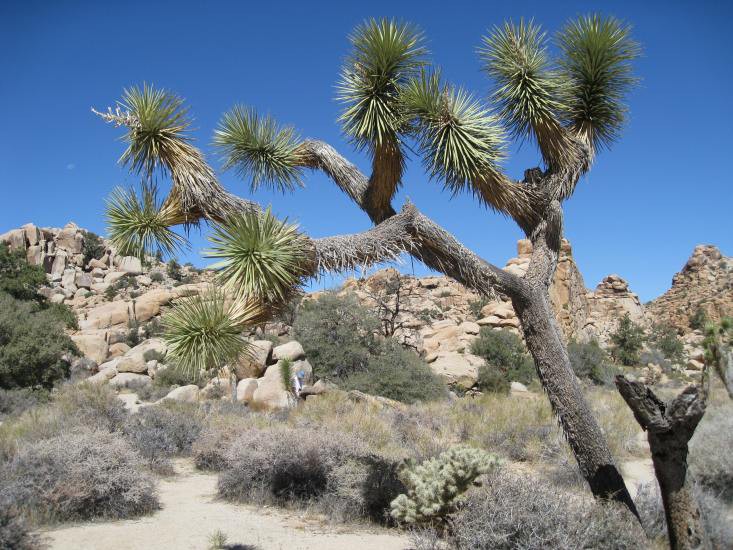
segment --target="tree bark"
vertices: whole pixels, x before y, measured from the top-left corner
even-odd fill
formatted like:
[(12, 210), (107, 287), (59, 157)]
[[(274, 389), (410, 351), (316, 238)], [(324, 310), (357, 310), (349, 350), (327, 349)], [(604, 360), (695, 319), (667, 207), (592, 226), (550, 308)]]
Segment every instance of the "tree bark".
[(654, 468), (661, 491), (671, 550), (707, 550), (712, 548), (704, 527), (700, 508), (694, 496), (692, 485), (687, 469), (688, 443), (705, 411), (707, 393), (702, 387), (690, 386), (673, 400), (665, 404), (648, 388), (639, 382), (631, 381), (620, 375), (615, 378), (618, 389), (643, 429), (647, 431)]
[(608, 446), (604, 436), (588, 405), (572, 370), (566, 348), (560, 336), (560, 331), (549, 302), (549, 295), (541, 290), (535, 290), (512, 302), (522, 325), (527, 346), (534, 360), (538, 374), (552, 407), (558, 418), (577, 461), (582, 475), (587, 481), (594, 496), (604, 499), (610, 499), (623, 503), (638, 519), (638, 513)]

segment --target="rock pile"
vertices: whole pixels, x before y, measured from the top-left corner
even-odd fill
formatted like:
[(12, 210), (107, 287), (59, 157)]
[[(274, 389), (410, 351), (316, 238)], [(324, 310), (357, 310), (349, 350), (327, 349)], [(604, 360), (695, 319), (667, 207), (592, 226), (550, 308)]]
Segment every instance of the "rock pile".
[(689, 333), (692, 329), (691, 320), (701, 309), (710, 320), (717, 322), (724, 317), (733, 316), (733, 258), (723, 256), (718, 248), (712, 245), (698, 245), (680, 272), (673, 276), (671, 289), (648, 304), (647, 311), (652, 318), (668, 322), (677, 328), (680, 333)]

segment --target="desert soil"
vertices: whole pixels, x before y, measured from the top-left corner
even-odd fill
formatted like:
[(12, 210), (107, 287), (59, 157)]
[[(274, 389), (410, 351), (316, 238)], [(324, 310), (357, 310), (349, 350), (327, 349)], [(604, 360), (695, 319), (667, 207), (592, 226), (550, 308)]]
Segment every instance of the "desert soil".
[(227, 503), (216, 499), (216, 475), (196, 471), (189, 460), (176, 461), (177, 475), (159, 482), (161, 510), (151, 516), (132, 520), (82, 523), (47, 531), (49, 547), (54, 550), (147, 550), (182, 549), (207, 550), (209, 537), (216, 529), (226, 533), (230, 547), (240, 550), (304, 550), (308, 549), (331, 550), (403, 550), (409, 547), (409, 537), (385, 530), (355, 526), (334, 526), (304, 514), (273, 509)]

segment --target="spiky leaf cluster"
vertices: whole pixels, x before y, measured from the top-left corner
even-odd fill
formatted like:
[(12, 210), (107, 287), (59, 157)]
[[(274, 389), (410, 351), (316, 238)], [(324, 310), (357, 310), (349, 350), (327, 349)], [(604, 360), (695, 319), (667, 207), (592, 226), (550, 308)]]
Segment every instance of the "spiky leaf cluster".
[(373, 19), (356, 28), (350, 39), (353, 50), (344, 65), (338, 87), (338, 99), (344, 103), (344, 109), (339, 119), (345, 132), (359, 148), (373, 149), (378, 146), (396, 144), (401, 128), (401, 117), (399, 99), (401, 89), (409, 79), (415, 76), (424, 63), (423, 58), (426, 53), (421, 32), (411, 25), (387, 19), (377, 20)]
[(168, 347), (168, 356), (173, 364), (194, 378), (201, 373), (223, 368), (226, 364), (231, 364), (249, 352), (250, 344), (242, 335), (243, 330), (257, 323), (262, 318), (262, 307), (255, 301), (230, 301), (221, 290), (211, 289), (202, 294), (184, 299), (163, 317), (164, 339)]
[(188, 241), (173, 231), (170, 227), (180, 222), (176, 208), (171, 205), (161, 204), (157, 198), (157, 191), (155, 185), (143, 183), (139, 196), (134, 189), (115, 188), (106, 201), (106, 213), (107, 231), (112, 244), (116, 247), (119, 254), (142, 258), (147, 255), (155, 255), (159, 253), (164, 256), (173, 256), (188, 245)]
[(227, 290), (239, 295), (253, 296), (268, 302), (282, 302), (298, 284), (303, 273), (304, 263), (306, 259), (306, 241), (295, 226), (279, 220), (268, 210), (263, 213), (244, 213), (231, 217), (222, 223), (214, 225), (210, 240), (212, 247), (204, 252), (206, 257), (222, 259), (210, 267), (218, 270), (219, 279)]
[(557, 71), (552, 68), (547, 52), (545, 34), (537, 24), (520, 20), (519, 25), (506, 21), (503, 26), (494, 28), (491, 34), (483, 38), (483, 45), (479, 52), (488, 75), (493, 78), (495, 85), (492, 97), (499, 107), (499, 115), (514, 137), (526, 137), (532, 135), (535, 130), (558, 120), (558, 113), (563, 107), (562, 101), (564, 87)]
[(625, 97), (630, 89), (637, 81), (633, 74), (632, 62), (640, 53), (639, 45), (631, 39), (631, 28), (612, 17), (604, 18), (598, 15), (582, 16), (568, 23), (556, 37), (563, 55), (560, 60), (562, 78), (568, 82), (567, 107), (565, 114), (567, 124), (579, 135), (585, 138), (596, 149), (609, 146), (618, 138), (626, 117)]
[(503, 155), (504, 133), (494, 117), (481, 103), (466, 92), (441, 83), (439, 72), (423, 72), (420, 76), (411, 80), (405, 87), (401, 98), (404, 114), (410, 122), (418, 139), (420, 150), (431, 176), (443, 179), (448, 187), (455, 192), (470, 184), (473, 180), (483, 174), (496, 172)]
[(263, 183), (283, 191), (290, 190), (302, 185), (302, 167), (298, 166), (299, 160), (297, 149), (301, 142), (292, 127), (280, 127), (270, 115), (260, 117), (254, 109), (238, 105), (224, 115), (214, 135), (214, 144), (220, 148), (224, 157), (224, 169), (235, 168), (241, 176), (251, 176), (251, 187), (254, 192)]
[(181, 98), (163, 89), (144, 84), (142, 88), (134, 87), (125, 90), (121, 103), (133, 123), (127, 126), (127, 132), (123, 139), (129, 144), (120, 159), (121, 163), (129, 167), (131, 171), (149, 176), (158, 168), (170, 169), (178, 157), (187, 155), (184, 145), (186, 138), (185, 133), (191, 123)]
[(428, 460), (419, 465), (409, 462), (405, 465), (400, 473), (400, 478), (408, 489), (407, 494), (401, 494), (391, 502), (391, 516), (398, 521), (410, 524), (429, 523), (438, 524), (446, 521), (450, 513), (454, 512), (464, 493), (478, 478), (500, 463), (494, 455), (482, 450), (460, 445), (453, 447), (436, 457)]

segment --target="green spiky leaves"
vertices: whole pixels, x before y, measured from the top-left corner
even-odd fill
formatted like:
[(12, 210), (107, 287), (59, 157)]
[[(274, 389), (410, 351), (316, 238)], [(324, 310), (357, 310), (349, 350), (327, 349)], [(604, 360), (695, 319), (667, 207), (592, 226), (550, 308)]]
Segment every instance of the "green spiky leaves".
[(570, 87), (567, 100), (566, 120), (570, 127), (597, 149), (610, 146), (618, 137), (625, 121), (626, 108), (623, 102), (629, 90), (637, 81), (633, 74), (632, 61), (641, 53), (638, 44), (631, 39), (630, 27), (611, 17), (605, 18), (598, 15), (583, 16), (568, 23), (558, 35), (557, 40), (564, 55), (560, 62), (563, 78), (567, 80)]
[(249, 351), (249, 344), (241, 332), (259, 318), (260, 308), (253, 302), (244, 303), (229, 300), (221, 290), (211, 289), (202, 294), (184, 299), (163, 317), (164, 339), (168, 347), (168, 356), (176, 367), (188, 373), (195, 378), (203, 372), (209, 372), (235, 362)]
[(302, 275), (307, 254), (306, 238), (298, 232), (297, 227), (284, 221), (280, 221), (268, 210), (263, 213), (243, 213), (229, 218), (226, 222), (214, 225), (210, 240), (213, 246), (203, 253), (208, 257), (222, 259), (210, 267), (219, 270), (218, 275), (225, 289), (239, 296), (252, 296), (267, 302), (282, 302), (298, 284)]
[(177, 210), (172, 204), (161, 204), (158, 200), (155, 185), (143, 184), (139, 195), (132, 189), (115, 188), (106, 202), (106, 212), (107, 230), (109, 237), (119, 254), (143, 258), (147, 255), (154, 255), (159, 252), (165, 256), (171, 256), (188, 246), (188, 241), (173, 231), (170, 227), (182, 222), (178, 219)]
[(535, 137), (547, 161), (551, 162), (561, 146), (552, 144), (562, 140), (562, 130), (559, 114), (564, 106), (562, 102), (565, 87), (559, 73), (551, 67), (545, 43), (545, 34), (538, 25), (522, 20), (518, 25), (508, 21), (501, 27), (495, 27), (490, 35), (483, 38), (483, 46), (479, 51), (486, 71), (493, 79), (495, 87), (492, 97), (499, 107), (499, 116), (515, 138)]
[(283, 191), (290, 190), (302, 185), (302, 169), (299, 165), (299, 157), (297, 151), (300, 141), (292, 127), (279, 127), (274, 119), (269, 116), (259, 117), (254, 109), (237, 105), (224, 115), (214, 136), (214, 144), (220, 148), (224, 157), (224, 169), (235, 168), (242, 177), (250, 176), (252, 191), (256, 190), (261, 184), (266, 184)]
[(416, 133), (422, 155), (432, 176), (442, 178), (453, 192), (457, 192), (479, 177), (496, 171), (503, 156), (504, 133), (496, 120), (482, 104), (465, 91), (441, 84), (439, 73), (423, 74), (406, 84), (401, 100), (405, 115)]
[(415, 76), (424, 63), (423, 58), (426, 53), (421, 32), (411, 25), (387, 19), (371, 20), (356, 28), (350, 39), (353, 49), (342, 70), (338, 90), (338, 98), (345, 106), (339, 119), (345, 132), (359, 148), (373, 149), (378, 146), (396, 144), (401, 128), (402, 118), (399, 107), (399, 98), (401, 89), (409, 79)]
[(181, 98), (163, 89), (157, 89), (145, 83), (142, 88), (134, 87), (124, 90), (121, 106), (128, 112), (131, 122), (127, 127), (127, 132), (123, 139), (129, 144), (119, 161), (129, 167), (131, 171), (149, 176), (158, 168), (170, 169), (180, 156), (187, 153), (185, 133), (191, 123)]

